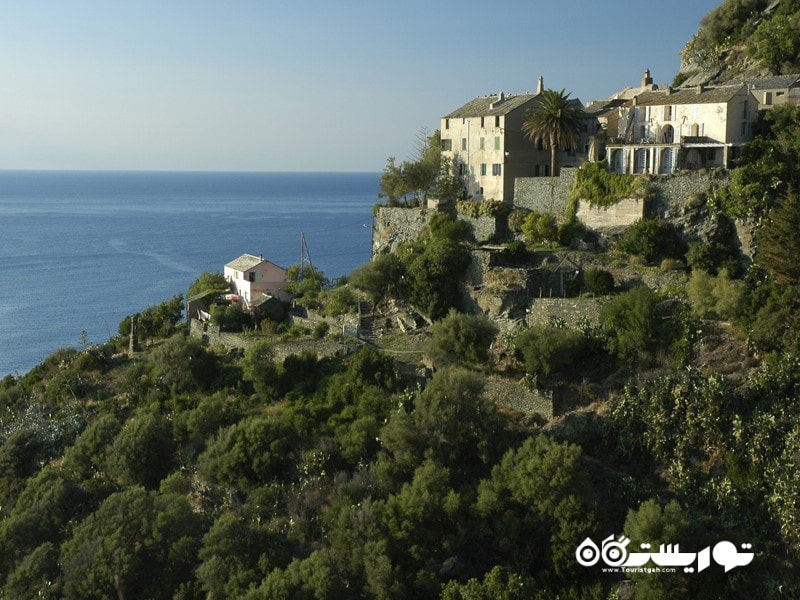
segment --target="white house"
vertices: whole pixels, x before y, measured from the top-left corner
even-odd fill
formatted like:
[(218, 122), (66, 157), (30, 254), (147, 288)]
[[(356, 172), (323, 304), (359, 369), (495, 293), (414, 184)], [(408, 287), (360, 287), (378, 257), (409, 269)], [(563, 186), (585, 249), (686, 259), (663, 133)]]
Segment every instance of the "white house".
[(259, 298), (265, 293), (284, 301), (291, 301), (291, 297), (285, 290), (287, 271), (262, 257), (248, 254), (244, 254), (225, 265), (223, 273), (224, 277), (230, 282), (232, 291), (241, 298), (245, 306), (249, 307), (252, 302)]
[(758, 116), (759, 102), (745, 84), (727, 86), (686, 88), (674, 89), (668, 87), (642, 92), (620, 107), (617, 132), (612, 132), (607, 148), (610, 170), (620, 173), (670, 173), (680, 169), (730, 167), (731, 160), (737, 157), (742, 146), (752, 139), (752, 128)]

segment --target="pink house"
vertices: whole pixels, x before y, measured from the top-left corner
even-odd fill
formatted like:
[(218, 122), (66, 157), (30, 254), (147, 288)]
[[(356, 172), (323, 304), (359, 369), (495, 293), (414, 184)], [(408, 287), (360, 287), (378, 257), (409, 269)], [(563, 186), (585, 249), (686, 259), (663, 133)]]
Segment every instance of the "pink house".
[(260, 298), (264, 293), (284, 301), (291, 301), (291, 296), (284, 290), (287, 278), (287, 271), (262, 257), (248, 254), (244, 254), (224, 266), (223, 276), (230, 282), (232, 290), (235, 294), (241, 297), (243, 303), (247, 308), (255, 300)]

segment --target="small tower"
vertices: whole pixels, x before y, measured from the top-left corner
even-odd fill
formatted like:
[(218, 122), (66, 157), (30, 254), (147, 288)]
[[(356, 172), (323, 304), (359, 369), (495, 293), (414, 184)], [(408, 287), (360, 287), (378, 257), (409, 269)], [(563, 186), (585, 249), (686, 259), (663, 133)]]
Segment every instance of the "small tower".
[(537, 94), (542, 94), (544, 89), (543, 84), (543, 76), (539, 76), (538, 80), (537, 89)]
[(650, 71), (647, 67), (644, 72), (644, 76), (642, 80), (642, 87), (645, 87), (652, 86), (653, 82), (653, 80), (651, 76)]

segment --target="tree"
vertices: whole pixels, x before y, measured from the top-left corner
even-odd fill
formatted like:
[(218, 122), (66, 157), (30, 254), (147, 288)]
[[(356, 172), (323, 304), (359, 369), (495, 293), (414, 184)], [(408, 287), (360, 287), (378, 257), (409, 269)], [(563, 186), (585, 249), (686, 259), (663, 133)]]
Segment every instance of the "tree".
[(398, 256), (392, 253), (377, 255), (372, 261), (361, 266), (351, 273), (349, 283), (356, 288), (366, 293), (372, 302), (377, 303), (387, 297), (398, 297), (400, 289), (400, 283), (405, 273), (405, 267)]
[(659, 347), (663, 346), (660, 333), (661, 329), (658, 311), (659, 296), (646, 286), (640, 285), (625, 293), (613, 298), (601, 309), (601, 324), (608, 333), (610, 349), (623, 359), (641, 357), (652, 358)]
[(569, 100), (570, 93), (565, 94), (565, 90), (557, 91), (549, 89), (543, 91), (538, 105), (528, 110), (522, 126), (522, 130), (532, 142), (542, 139), (551, 152), (551, 175), (558, 176), (558, 152), (560, 148), (578, 144), (580, 137), (584, 114), (577, 101)]
[(175, 494), (159, 494), (136, 487), (110, 495), (97, 510), (73, 527), (73, 536), (62, 545), (60, 562), (63, 566), (64, 584), (64, 598), (71, 600), (105, 600), (109, 598), (129, 599), (136, 598), (171, 599), (178, 586), (192, 577), (200, 535), (200, 517), (195, 514), (185, 497)]
[(273, 399), (276, 394), (276, 388), (279, 382), (279, 375), (272, 344), (266, 341), (261, 340), (248, 347), (242, 360), (243, 378), (251, 383), (256, 392), (262, 399), (267, 400)]
[(609, 271), (595, 267), (591, 267), (584, 273), (584, 282), (587, 291), (593, 294), (600, 295), (606, 295), (612, 292), (615, 285), (615, 281), (613, 276)]
[(142, 485), (150, 489), (156, 488), (161, 479), (169, 472), (174, 452), (174, 444), (167, 421), (161, 414), (143, 410), (125, 423), (109, 450), (107, 463), (110, 473), (124, 485)]
[(539, 244), (558, 241), (558, 225), (555, 216), (549, 213), (540, 213), (532, 210), (526, 217), (522, 225), (521, 230), (528, 242), (532, 244)]
[(570, 328), (541, 325), (535, 325), (519, 333), (515, 340), (515, 349), (523, 358), (526, 371), (544, 380), (558, 380), (575, 375), (577, 367), (582, 371), (587, 367), (591, 367), (595, 361), (584, 360), (591, 354), (591, 347), (588, 340), (582, 332)]
[(431, 329), (432, 335), (425, 348), (427, 354), (439, 365), (445, 365), (459, 363), (465, 366), (479, 367), (487, 362), (489, 348), (499, 330), (496, 325), (481, 315), (472, 315), (460, 313), (453, 308), (444, 319), (434, 323)]
[[(657, 548), (661, 545), (680, 544), (697, 538), (689, 535), (690, 525), (689, 516), (674, 499), (662, 508), (655, 499), (649, 499), (641, 504), (637, 510), (629, 510), (625, 522), (623, 530), (631, 540), (630, 548), (639, 548), (642, 543), (647, 543), (653, 548)], [(636, 594), (649, 599), (658, 600), (674, 597), (672, 594), (683, 588), (684, 593), (687, 582), (684, 574), (637, 573), (634, 568), (631, 577), (636, 583)]]
[(191, 297), (198, 294), (211, 295), (216, 295), (227, 292), (230, 288), (230, 284), (221, 272), (203, 272), (190, 286), (187, 292), (187, 296)]
[(178, 334), (167, 340), (153, 352), (153, 374), (156, 380), (167, 389), (177, 392), (182, 392), (204, 387), (214, 376), (215, 359), (213, 354), (208, 353), (198, 339)]
[(787, 193), (769, 213), (766, 221), (759, 230), (757, 234), (757, 256), (759, 264), (769, 273), (778, 285), (791, 285), (800, 283), (800, 262), (798, 258), (800, 254), (800, 201), (795, 193)]
[(425, 201), (427, 196), (436, 186), (441, 174), (445, 174), (445, 180), (441, 184), (440, 191), (447, 194), (451, 192), (452, 184), (446, 177), (449, 173), (449, 164), (441, 159), (441, 138), (438, 129), (432, 136), (426, 136), (423, 129), (418, 136), (416, 141), (415, 156), (413, 160), (407, 160), (398, 166), (395, 161), (395, 157), (389, 157), (385, 168), (379, 182), (380, 189), (379, 197), (387, 199), (389, 206), (393, 206), (408, 195), (413, 194), (416, 201)]

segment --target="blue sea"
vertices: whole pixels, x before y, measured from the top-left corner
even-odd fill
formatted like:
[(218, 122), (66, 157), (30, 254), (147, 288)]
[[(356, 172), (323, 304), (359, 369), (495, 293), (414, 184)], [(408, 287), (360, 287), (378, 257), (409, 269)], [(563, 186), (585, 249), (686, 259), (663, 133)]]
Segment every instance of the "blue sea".
[(61, 346), (80, 347), (84, 330), (90, 343), (104, 342), (116, 333), (119, 322), (126, 316), (183, 292), (204, 271), (222, 271), (224, 264), (245, 253), (261, 255), (284, 268), (301, 261), (301, 234), (305, 240), (312, 264), (330, 279), (345, 275), (370, 259), (372, 207), (377, 201), (379, 173), (261, 173), (0, 171), (0, 377), (13, 372), (24, 373)]

